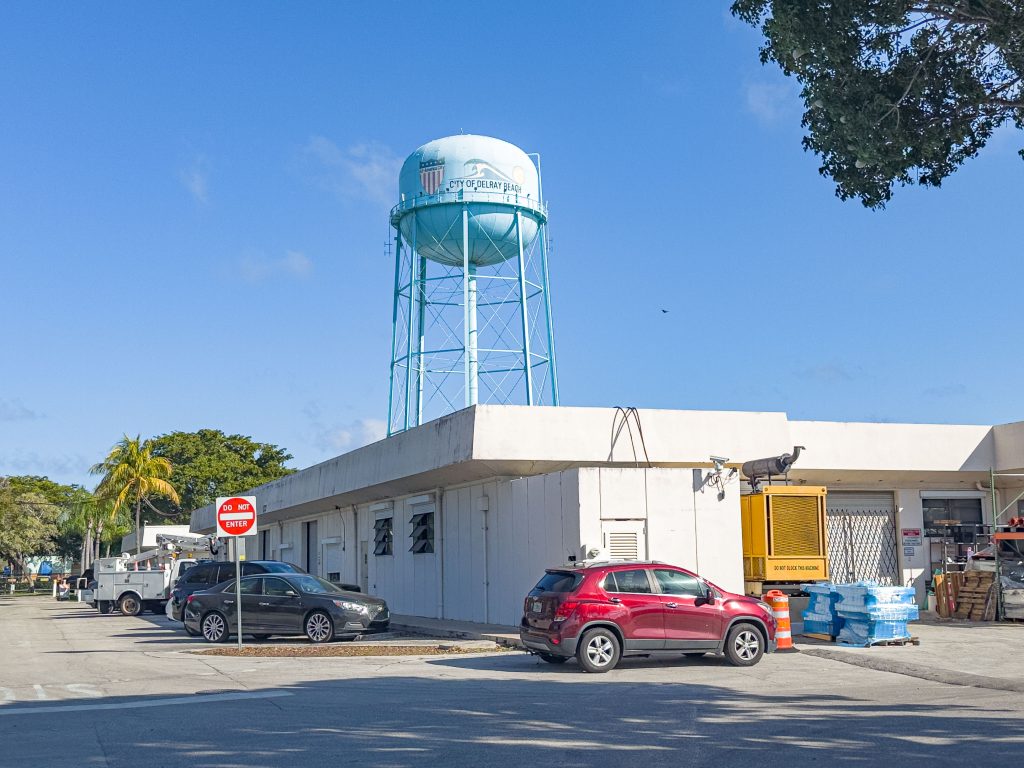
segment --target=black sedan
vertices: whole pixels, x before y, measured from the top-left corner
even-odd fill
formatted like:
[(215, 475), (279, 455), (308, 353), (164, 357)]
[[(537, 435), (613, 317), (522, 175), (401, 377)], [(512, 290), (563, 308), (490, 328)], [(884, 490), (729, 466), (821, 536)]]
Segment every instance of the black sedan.
[[(263, 639), (272, 635), (306, 635), (313, 643), (325, 643), (337, 638), (353, 638), (360, 635), (387, 631), (391, 619), (385, 600), (359, 593), (348, 592), (329, 582), (308, 574), (281, 573), (246, 576), (241, 579), (242, 632)], [(210, 642), (224, 642), (237, 632), (237, 618), (235, 581), (231, 580), (206, 591), (196, 592), (189, 596), (185, 605), (184, 620), (186, 628)]]

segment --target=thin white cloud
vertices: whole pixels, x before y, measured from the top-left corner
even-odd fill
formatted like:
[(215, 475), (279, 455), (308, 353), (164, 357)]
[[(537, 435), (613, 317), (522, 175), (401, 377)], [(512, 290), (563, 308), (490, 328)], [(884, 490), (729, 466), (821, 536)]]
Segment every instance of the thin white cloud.
[(384, 420), (372, 418), (361, 418), (346, 422), (335, 421), (325, 417), (322, 406), (312, 401), (303, 410), (304, 415), (309, 419), (311, 430), (310, 444), (319, 451), (331, 456), (355, 449), (382, 439), (386, 436), (387, 426)]
[(242, 278), (249, 282), (258, 282), (275, 278), (307, 279), (313, 271), (313, 262), (309, 257), (298, 251), (288, 251), (283, 257), (274, 259), (260, 254), (250, 254), (241, 258), (238, 264), (238, 271)]
[(15, 474), (26, 474), (47, 476), (54, 479), (59, 478), (76, 478), (72, 481), (81, 482), (80, 478), (86, 475), (91, 464), (83, 456), (75, 454), (65, 454), (45, 455), (34, 452), (16, 452), (12, 454), (0, 454), (0, 476)]
[(43, 415), (24, 406), (20, 400), (16, 399), (6, 399), (0, 398), (0, 422), (32, 421), (43, 418)]
[(378, 142), (368, 142), (351, 145), (343, 149), (324, 136), (312, 136), (301, 152), (314, 166), (319, 183), (345, 199), (365, 198), (377, 203), (389, 205), (395, 201), (398, 178), (402, 160), (387, 146)]
[(205, 158), (198, 157), (187, 167), (179, 170), (178, 175), (179, 181), (197, 202), (204, 205), (208, 203), (208, 172), (206, 168)]
[(778, 122), (780, 119), (798, 115), (800, 103), (799, 96), (794, 83), (786, 82), (776, 82), (759, 81), (747, 83), (744, 89), (744, 97), (747, 110), (761, 123), (770, 124)]

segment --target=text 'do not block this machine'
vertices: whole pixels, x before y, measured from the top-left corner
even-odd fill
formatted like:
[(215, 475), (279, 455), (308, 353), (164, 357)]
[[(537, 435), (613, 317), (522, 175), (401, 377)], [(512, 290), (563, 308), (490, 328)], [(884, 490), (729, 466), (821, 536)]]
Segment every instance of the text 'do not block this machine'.
[(771, 483), (774, 477), (784, 479), (804, 448), (797, 445), (792, 453), (746, 462), (741, 471), (750, 484), (751, 492), (741, 496), (741, 514), (745, 593), (758, 596), (771, 589), (779, 589), (786, 592), (798, 592), (800, 583), (828, 579), (826, 512), (827, 489), (822, 486), (797, 486)]

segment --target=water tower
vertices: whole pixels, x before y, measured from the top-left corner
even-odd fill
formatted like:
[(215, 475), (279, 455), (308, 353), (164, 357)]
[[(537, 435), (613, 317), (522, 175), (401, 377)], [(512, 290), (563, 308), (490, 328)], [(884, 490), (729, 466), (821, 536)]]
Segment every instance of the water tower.
[(488, 136), (460, 135), (435, 140), (421, 146), (404, 161), (399, 178), (400, 201), (389, 218), (395, 231), (395, 274), (388, 434), (393, 434), (476, 403), (527, 404), (559, 404), (548, 278), (547, 210), (543, 202), (539, 163), (514, 145)]

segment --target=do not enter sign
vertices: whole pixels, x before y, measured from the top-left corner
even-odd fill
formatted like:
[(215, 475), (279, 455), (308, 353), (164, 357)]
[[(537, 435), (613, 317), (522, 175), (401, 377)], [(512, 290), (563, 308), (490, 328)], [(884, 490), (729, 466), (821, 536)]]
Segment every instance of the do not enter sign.
[(236, 496), (234, 497), (217, 497), (216, 502), (216, 515), (218, 536), (234, 537), (252, 535), (256, 534), (256, 496)]

